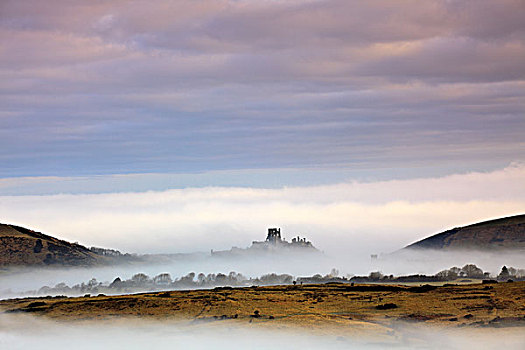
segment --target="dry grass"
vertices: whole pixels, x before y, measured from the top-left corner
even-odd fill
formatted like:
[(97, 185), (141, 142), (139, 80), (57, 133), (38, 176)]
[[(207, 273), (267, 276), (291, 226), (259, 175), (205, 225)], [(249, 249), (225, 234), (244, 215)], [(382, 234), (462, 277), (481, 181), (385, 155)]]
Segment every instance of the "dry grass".
[(193, 323), (205, 323), (209, 326), (227, 323), (248, 323), (281, 328), (303, 326), (314, 332), (332, 333), (372, 331), (376, 336), (387, 335), (393, 324), (398, 320), (451, 327), (525, 327), (525, 282), (514, 282), (485, 285), (477, 284), (450, 286), (414, 287), (386, 285), (357, 285), (339, 284), (237, 288), (219, 288), (208, 290), (176, 291), (130, 295), (69, 298), (27, 298), (0, 301), (0, 311), (12, 313), (28, 313), (58, 320), (107, 320), (115, 317), (184, 320), (189, 320)]

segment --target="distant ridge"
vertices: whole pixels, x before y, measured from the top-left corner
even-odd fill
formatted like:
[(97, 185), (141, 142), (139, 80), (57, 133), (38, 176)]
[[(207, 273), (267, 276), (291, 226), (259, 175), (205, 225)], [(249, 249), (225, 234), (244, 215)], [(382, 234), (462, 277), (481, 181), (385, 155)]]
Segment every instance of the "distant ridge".
[(524, 214), (477, 223), (462, 227), (454, 228), (434, 235), (409, 245), (403, 249), (423, 249), (446, 250), (525, 250), (525, 215)]
[(96, 265), (102, 262), (104, 258), (96, 254), (84, 246), (58, 239), (48, 235), (18, 226), (6, 224), (0, 224), (0, 266), (51, 266), (55, 265), (62, 266), (89, 266)]

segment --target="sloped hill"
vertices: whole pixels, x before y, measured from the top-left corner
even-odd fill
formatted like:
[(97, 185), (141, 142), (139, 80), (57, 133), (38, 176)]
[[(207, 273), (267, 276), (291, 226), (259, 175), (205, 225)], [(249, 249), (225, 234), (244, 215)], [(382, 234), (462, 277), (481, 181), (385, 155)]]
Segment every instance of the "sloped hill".
[(467, 226), (455, 228), (432, 236), (407, 246), (405, 249), (433, 249), (456, 250), (525, 250), (525, 214), (482, 222)]
[(95, 265), (103, 261), (104, 258), (94, 253), (84, 246), (67, 242), (53, 237), (18, 226), (5, 224), (0, 224), (0, 266), (8, 266), (15, 265), (24, 266), (35, 265), (88, 266)]

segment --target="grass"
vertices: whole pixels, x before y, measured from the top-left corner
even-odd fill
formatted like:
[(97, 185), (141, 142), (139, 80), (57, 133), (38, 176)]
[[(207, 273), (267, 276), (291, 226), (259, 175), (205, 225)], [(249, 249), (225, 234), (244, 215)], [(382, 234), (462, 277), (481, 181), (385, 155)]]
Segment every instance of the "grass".
[(11, 313), (27, 313), (57, 320), (71, 321), (102, 320), (117, 318), (143, 318), (157, 320), (168, 319), (207, 325), (229, 323), (233, 324), (248, 323), (254, 325), (278, 327), (304, 327), (314, 332), (339, 333), (370, 331), (377, 335), (387, 334), (397, 321), (413, 322), (450, 327), (525, 327), (525, 282), (509, 283), (416, 287), (396, 285), (358, 285), (338, 284), (233, 288), (216, 288), (212, 290), (196, 290), (146, 293), (129, 295), (65, 298), (31, 298), (4, 300), (0, 301), (0, 311)]

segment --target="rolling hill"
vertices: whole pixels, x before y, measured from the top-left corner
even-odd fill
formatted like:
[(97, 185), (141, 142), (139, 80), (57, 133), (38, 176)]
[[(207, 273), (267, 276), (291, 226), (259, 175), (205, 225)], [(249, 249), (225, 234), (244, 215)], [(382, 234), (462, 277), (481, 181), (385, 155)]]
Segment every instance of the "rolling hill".
[(406, 247), (403, 249), (424, 249), (447, 250), (525, 250), (525, 215), (517, 215), (478, 223), (462, 227), (457, 227), (421, 240)]
[(91, 266), (96, 265), (104, 261), (104, 257), (96, 254), (84, 246), (62, 240), (18, 226), (6, 224), (0, 224), (0, 266), (51, 266), (55, 265), (60, 266)]

